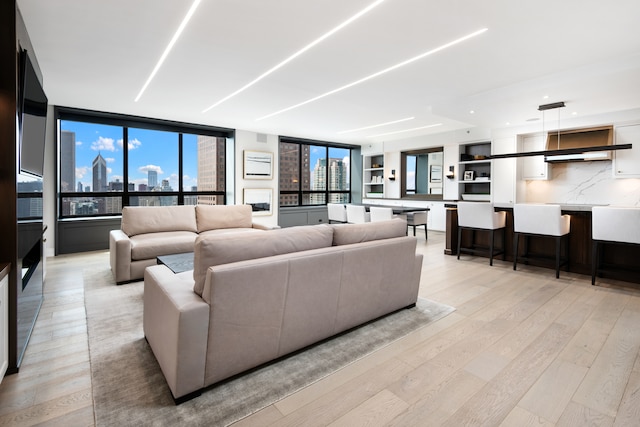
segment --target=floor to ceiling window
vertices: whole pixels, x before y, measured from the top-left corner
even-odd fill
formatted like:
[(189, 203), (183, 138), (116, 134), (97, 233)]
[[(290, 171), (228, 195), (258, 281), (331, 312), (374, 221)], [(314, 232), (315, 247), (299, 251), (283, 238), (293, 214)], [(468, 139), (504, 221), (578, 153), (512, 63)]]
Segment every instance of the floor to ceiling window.
[(312, 142), (281, 137), (280, 141), (279, 154), (279, 202), (281, 207), (321, 205), (331, 202), (349, 203), (351, 199), (351, 190), (350, 185), (351, 179), (351, 147), (314, 141)]

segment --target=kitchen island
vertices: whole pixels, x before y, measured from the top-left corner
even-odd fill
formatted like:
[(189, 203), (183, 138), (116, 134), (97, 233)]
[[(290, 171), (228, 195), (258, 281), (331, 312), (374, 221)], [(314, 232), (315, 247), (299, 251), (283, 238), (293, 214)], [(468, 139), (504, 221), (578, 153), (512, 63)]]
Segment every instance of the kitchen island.
[[(581, 274), (591, 275), (592, 257), (591, 208), (597, 205), (581, 204), (560, 204), (562, 213), (570, 215), (571, 219), (569, 238), (569, 261), (568, 266), (563, 266), (565, 271)], [(601, 256), (602, 262), (611, 272), (605, 277), (640, 284), (640, 270), (638, 270), (640, 257), (640, 246), (605, 244)], [(552, 268), (555, 251), (555, 242), (549, 238), (530, 236), (529, 241), (529, 253), (541, 256), (541, 260), (530, 260), (529, 265)], [(457, 240), (458, 228), (456, 203), (448, 203), (446, 207), (446, 231), (445, 254), (452, 255), (457, 255)], [(505, 260), (513, 262), (514, 251), (513, 206), (508, 204), (494, 204), (496, 211), (506, 211), (505, 244)], [(461, 243), (463, 247), (480, 246), (489, 246), (488, 233), (475, 233), (475, 241), (471, 243), (472, 233), (465, 233)], [(524, 253), (524, 244), (521, 238), (519, 252)]]

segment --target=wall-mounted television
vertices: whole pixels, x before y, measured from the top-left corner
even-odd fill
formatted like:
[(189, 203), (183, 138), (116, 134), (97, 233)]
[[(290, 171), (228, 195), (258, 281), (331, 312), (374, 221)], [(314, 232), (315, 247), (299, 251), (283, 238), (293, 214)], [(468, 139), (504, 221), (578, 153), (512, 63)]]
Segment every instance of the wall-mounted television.
[(28, 54), (26, 50), (20, 50), (20, 74), (18, 104), (19, 148), (19, 164), (20, 172), (34, 175), (39, 177), (43, 177), (46, 128), (48, 100)]

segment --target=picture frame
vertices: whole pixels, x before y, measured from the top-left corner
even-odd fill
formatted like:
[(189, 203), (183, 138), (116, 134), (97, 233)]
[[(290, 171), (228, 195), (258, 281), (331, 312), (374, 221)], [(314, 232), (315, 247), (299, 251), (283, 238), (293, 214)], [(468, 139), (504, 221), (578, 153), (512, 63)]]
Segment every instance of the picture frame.
[(466, 181), (472, 181), (475, 179), (475, 175), (474, 171), (470, 170), (464, 172), (463, 180)]
[(257, 216), (269, 216), (273, 214), (273, 190), (265, 188), (256, 189), (250, 188), (245, 188), (243, 192), (243, 203), (252, 206), (252, 215)]
[(269, 180), (273, 178), (273, 153), (260, 151), (244, 150), (243, 167), (244, 175), (244, 179), (260, 179)]
[(430, 168), (430, 174), (429, 176), (430, 182), (434, 183), (438, 183), (442, 182), (442, 166), (440, 165), (431, 165)]

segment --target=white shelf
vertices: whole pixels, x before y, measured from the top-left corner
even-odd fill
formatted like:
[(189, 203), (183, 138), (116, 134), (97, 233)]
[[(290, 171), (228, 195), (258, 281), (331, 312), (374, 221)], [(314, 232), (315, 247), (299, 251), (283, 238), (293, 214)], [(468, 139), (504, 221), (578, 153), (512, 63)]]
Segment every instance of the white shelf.
[(491, 163), (491, 160), (489, 159), (485, 159), (483, 160), (478, 160), (464, 161), (460, 161), (459, 163), (460, 165), (471, 164), (476, 164)]
[(364, 171), (384, 171), (384, 168), (382, 167), (380, 168), (365, 168)]
[(364, 183), (364, 185), (374, 186), (377, 185), (381, 185), (381, 186), (385, 184), (383, 183), (374, 183), (370, 182), (368, 183)]
[(476, 184), (491, 183), (491, 180), (463, 180), (459, 182), (465, 184)]

